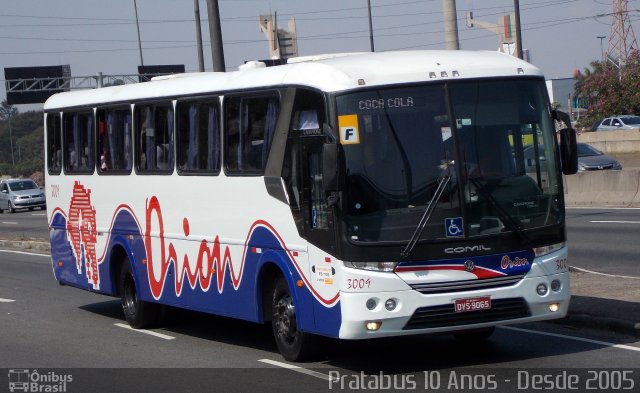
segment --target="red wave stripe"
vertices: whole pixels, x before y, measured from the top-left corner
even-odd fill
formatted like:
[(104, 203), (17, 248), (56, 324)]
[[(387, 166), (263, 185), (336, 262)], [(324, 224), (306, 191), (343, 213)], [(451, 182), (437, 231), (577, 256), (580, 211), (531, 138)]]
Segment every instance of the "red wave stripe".
[[(395, 271), (398, 272), (407, 272), (428, 271), (443, 270), (466, 271), (463, 265), (433, 265), (431, 266), (407, 266), (397, 267)], [(474, 271), (468, 273), (474, 274), (479, 279), (495, 278), (497, 277), (506, 276), (507, 274), (490, 269), (478, 266), (476, 266)]]

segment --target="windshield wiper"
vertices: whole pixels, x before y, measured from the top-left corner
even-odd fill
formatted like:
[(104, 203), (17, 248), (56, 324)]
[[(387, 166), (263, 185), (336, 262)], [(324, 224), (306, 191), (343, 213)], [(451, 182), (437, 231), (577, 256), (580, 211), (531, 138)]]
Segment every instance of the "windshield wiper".
[(404, 258), (408, 257), (416, 246), (417, 242), (425, 228), (443, 193), (447, 185), (451, 179), (451, 176), (447, 174), (439, 179), (437, 188), (432, 197), (426, 209), (407, 244), (401, 249), (400, 256)]
[(515, 232), (525, 243), (529, 243), (529, 238), (523, 230), (521, 223), (508, 213), (497, 201), (490, 192), (486, 190), (484, 185), (480, 184), (478, 180), (470, 178), (470, 182), (476, 187), (476, 191), (480, 193), (496, 210), (500, 219), (506, 224), (508, 228)]

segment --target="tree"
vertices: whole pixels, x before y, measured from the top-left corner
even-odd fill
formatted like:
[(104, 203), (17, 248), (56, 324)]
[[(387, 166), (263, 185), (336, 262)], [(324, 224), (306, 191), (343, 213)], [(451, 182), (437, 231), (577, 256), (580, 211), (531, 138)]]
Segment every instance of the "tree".
[[(12, 177), (28, 176), (35, 172), (43, 170), (44, 164), (43, 139), (44, 139), (43, 122), (43, 113), (39, 111), (19, 112), (13, 110), (10, 112), (0, 111), (0, 175), (8, 175)], [(0, 105), (4, 110), (9, 106)], [(5, 113), (12, 113), (6, 117)]]
[(13, 148), (12, 125), (12, 120), (18, 113), (18, 109), (8, 103), (6, 99), (0, 103), (0, 120), (8, 121), (9, 125), (9, 135), (11, 154), (12, 161), (12, 165), (15, 165), (15, 161)]
[(583, 73), (577, 73), (576, 77), (577, 81), (575, 89), (575, 94), (583, 99), (588, 108), (588, 115), (580, 121), (579, 126), (589, 126), (596, 121), (615, 114), (640, 114), (640, 51), (634, 50), (629, 56), (625, 65), (620, 69), (595, 61), (591, 63), (591, 69), (587, 68)]

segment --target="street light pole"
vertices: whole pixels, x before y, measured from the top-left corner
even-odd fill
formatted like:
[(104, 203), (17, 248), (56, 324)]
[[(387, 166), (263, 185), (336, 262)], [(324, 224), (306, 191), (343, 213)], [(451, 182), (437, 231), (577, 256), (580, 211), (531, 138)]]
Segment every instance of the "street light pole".
[(194, 11), (195, 15), (196, 35), (197, 51), (198, 69), (199, 72), (204, 72), (204, 68), (203, 47), (201, 29), (200, 11), (199, 4), (199, 0), (194, 0)]
[(374, 53), (374, 43), (373, 32), (372, 21), (371, 4), (371, 0), (367, 0), (368, 6), (369, 29), (370, 41), (370, 51)]
[(138, 39), (139, 49), (140, 61), (140, 65), (144, 65), (142, 51), (141, 44), (141, 40), (139, 24), (136, 0), (134, 0), (134, 6), (136, 21)]
[(607, 37), (605, 36), (597, 36), (596, 38), (600, 39), (601, 53), (601, 62), (604, 63), (604, 58), (603, 43), (603, 39)]

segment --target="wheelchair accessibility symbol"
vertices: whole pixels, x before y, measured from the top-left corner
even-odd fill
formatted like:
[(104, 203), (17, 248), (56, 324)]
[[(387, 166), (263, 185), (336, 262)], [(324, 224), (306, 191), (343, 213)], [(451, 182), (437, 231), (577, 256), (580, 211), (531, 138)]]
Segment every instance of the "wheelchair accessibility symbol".
[(463, 220), (461, 216), (456, 218), (445, 218), (446, 237), (463, 237), (464, 233)]

